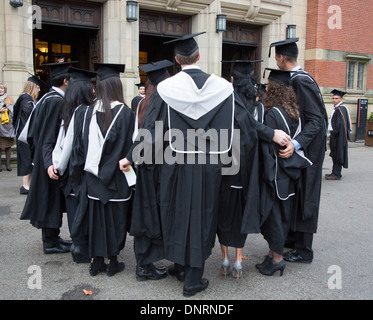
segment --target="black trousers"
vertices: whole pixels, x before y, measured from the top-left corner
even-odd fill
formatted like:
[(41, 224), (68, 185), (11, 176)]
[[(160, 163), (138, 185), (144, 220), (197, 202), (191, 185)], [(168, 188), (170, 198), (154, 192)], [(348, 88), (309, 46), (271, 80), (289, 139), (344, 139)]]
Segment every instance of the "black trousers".
[(184, 270), (185, 274), (184, 283), (184, 287), (188, 287), (192, 286), (197, 285), (199, 284), (202, 278), (204, 271), (204, 262), (202, 267), (200, 268), (192, 267), (188, 265), (187, 266), (183, 266), (175, 263), (175, 268), (179, 269), (180, 270)]
[(342, 173), (342, 165), (338, 163), (334, 163), (334, 160), (333, 163), (332, 174), (333, 174), (340, 177), (342, 176), (341, 171)]
[(59, 239), (60, 229), (54, 228), (42, 228), (42, 238), (43, 244), (49, 247), (52, 247), (57, 244)]
[(312, 247), (313, 239), (313, 233), (300, 232), (296, 231), (298, 232), (289, 232), (287, 239), (287, 242), (291, 244), (290, 246), (297, 250), (305, 260), (312, 260), (313, 258), (313, 251)]

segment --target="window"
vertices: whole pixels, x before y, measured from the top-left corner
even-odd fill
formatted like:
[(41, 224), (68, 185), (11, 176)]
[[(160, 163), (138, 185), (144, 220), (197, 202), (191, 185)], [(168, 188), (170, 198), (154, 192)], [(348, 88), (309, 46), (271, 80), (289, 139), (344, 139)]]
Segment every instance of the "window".
[(346, 86), (348, 91), (351, 92), (364, 93), (366, 86), (367, 70), (367, 66), (370, 59), (366, 57), (362, 56), (349, 55), (346, 57), (347, 63), (347, 82)]

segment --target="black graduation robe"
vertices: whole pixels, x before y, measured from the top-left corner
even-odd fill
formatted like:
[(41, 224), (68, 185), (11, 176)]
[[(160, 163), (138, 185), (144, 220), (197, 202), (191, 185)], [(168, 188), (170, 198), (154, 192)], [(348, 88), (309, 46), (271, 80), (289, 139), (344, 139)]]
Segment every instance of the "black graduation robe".
[(59, 186), (59, 181), (50, 179), (47, 171), (48, 167), (52, 165), (52, 154), (57, 138), (60, 125), (60, 119), (59, 115), (60, 109), (60, 105), (63, 100), (63, 96), (52, 88), (52, 89), (39, 100), (33, 113), (33, 119), (29, 129), (28, 139), (32, 144), (34, 148), (33, 161), (34, 165), (32, 178), (30, 188), (21, 217), (22, 220), (29, 220), (34, 227), (41, 228), (60, 228), (62, 224), (62, 214), (66, 211), (65, 206), (65, 198)]
[[(130, 208), (132, 192), (123, 173), (119, 168), (118, 161), (124, 158), (132, 144), (132, 135), (134, 128), (134, 114), (124, 103), (112, 103), (112, 113), (113, 119), (106, 133), (103, 129), (104, 115), (97, 106), (99, 99), (95, 105), (89, 108), (84, 120), (83, 139), (82, 138), (85, 161), (85, 182), (87, 187), (88, 205), (89, 239), (89, 253), (91, 257), (101, 256), (107, 258), (118, 255), (120, 251), (124, 247), (131, 216)], [(97, 134), (102, 135), (102, 145), (97, 147), (94, 142)], [(91, 149), (90, 143), (95, 148)]]
[[(152, 98), (146, 113), (142, 127), (146, 132), (140, 133), (127, 157), (130, 161), (139, 162), (140, 150), (151, 150), (150, 163), (143, 163), (138, 166), (138, 172), (134, 205), (134, 211), (131, 228), (131, 234), (153, 240), (158, 243), (163, 239), (164, 258), (182, 265), (189, 265), (193, 267), (201, 267), (210, 254), (215, 242), (217, 225), (218, 207), (223, 164), (221, 158), (215, 162), (210, 161), (213, 157), (211, 151), (215, 150), (213, 144), (217, 142), (213, 136), (208, 138), (203, 134), (209, 129), (226, 129), (228, 142), (232, 136), (232, 129), (234, 125), (233, 100), (233, 87), (229, 94), (218, 103), (205, 103), (205, 107), (213, 107), (198, 115), (193, 113), (201, 110), (201, 104), (196, 103), (196, 107), (191, 113), (177, 108), (178, 97), (185, 96), (185, 90), (195, 86), (195, 92), (205, 92), (210, 75), (196, 68), (186, 70), (160, 83)], [(181, 75), (189, 86), (178, 85), (181, 93), (172, 101), (165, 97), (165, 92), (173, 92), (169, 85), (173, 82), (177, 84)], [(195, 145), (195, 140), (188, 141), (187, 129), (203, 129), (198, 137), (200, 144)], [(204, 94), (189, 96), (188, 101), (192, 104), (198, 100)], [(209, 92), (215, 94), (219, 85)], [(252, 148), (252, 144), (248, 142), (248, 150)], [(209, 152), (197, 154), (202, 150)], [(224, 89), (227, 84), (231, 86), (228, 82), (224, 83)], [(181, 106), (189, 103), (184, 101)], [(203, 160), (199, 159), (201, 155)]]
[(330, 156), (332, 157), (333, 163), (337, 163), (341, 165), (345, 168), (348, 168), (348, 143), (351, 139), (351, 122), (349, 113), (346, 107), (342, 104), (334, 108), (334, 112), (331, 118), (331, 125), (332, 129), (330, 132)]
[(297, 140), (301, 145), (306, 157), (313, 163), (313, 165), (301, 171), (301, 189), (298, 195), (298, 202), (299, 204), (295, 231), (311, 233), (316, 233), (317, 229), (320, 202), (322, 173), (322, 167), (325, 156), (326, 148), (326, 133), (328, 121), (327, 114), (320, 90), (315, 80), (306, 71), (300, 70), (292, 73), (291, 84), (295, 91), (299, 108), (302, 125), (302, 132), (297, 136)]
[(131, 102), (131, 108), (136, 115), (137, 108), (139, 103), (144, 97), (140, 95), (139, 95), (135, 97), (134, 97)]
[(17, 141), (17, 176), (23, 176), (27, 175), (31, 173), (33, 168), (32, 163), (31, 150), (28, 144), (18, 140), (18, 137), (22, 131), (34, 107), (34, 102), (31, 96), (27, 93), (22, 93), (24, 94), (20, 95), (15, 104), (13, 110), (14, 110), (13, 119), (13, 125), (15, 130)]

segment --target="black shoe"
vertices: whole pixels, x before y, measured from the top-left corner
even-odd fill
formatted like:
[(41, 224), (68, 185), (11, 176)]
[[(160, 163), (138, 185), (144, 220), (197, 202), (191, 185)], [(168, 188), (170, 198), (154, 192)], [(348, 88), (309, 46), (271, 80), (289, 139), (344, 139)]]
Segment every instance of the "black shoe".
[(267, 265), (259, 270), (260, 273), (264, 275), (271, 276), (277, 271), (280, 271), (280, 276), (282, 276), (285, 268), (286, 266), (286, 264), (284, 260), (282, 260), (279, 262), (275, 264), (274, 264), (271, 259), (270, 263), (267, 263)]
[(109, 261), (108, 259), (108, 264), (106, 272), (109, 277), (113, 276), (117, 273), (123, 271), (125, 268), (125, 264), (122, 262), (118, 262), (116, 255), (115, 257), (110, 257)]
[(183, 282), (185, 278), (185, 274), (184, 269), (179, 269), (181, 268), (177, 266), (176, 267), (174, 263), (173, 265), (169, 266), (168, 271), (169, 274), (176, 277), (180, 282)]
[(137, 281), (155, 280), (159, 280), (164, 278), (167, 277), (167, 272), (164, 268), (164, 270), (160, 270), (157, 268), (152, 264), (148, 264), (148, 265), (141, 267), (137, 266), (136, 269), (136, 277)]
[(200, 281), (200, 283), (196, 285), (188, 287), (184, 286), (183, 291), (183, 296), (186, 297), (191, 297), (195, 295), (197, 293), (203, 291), (208, 287), (209, 283), (209, 282), (207, 279), (203, 278)]
[(22, 186), (21, 186), (20, 190), (20, 194), (23, 195), (27, 195), (29, 192), (29, 190), (25, 188)]
[(325, 179), (328, 180), (341, 180), (341, 176), (338, 176), (333, 174), (327, 175), (329, 174), (325, 175)]
[(265, 258), (261, 264), (256, 264), (255, 267), (259, 270), (267, 266), (267, 263), (268, 265), (271, 261), (271, 257), (268, 255), (266, 255)]
[(6, 167), (7, 172), (8, 171), (12, 171), (12, 168), (10, 167)]
[(91, 260), (88, 255), (88, 248), (80, 245), (76, 246), (73, 245), (71, 248), (71, 252), (74, 263), (75, 262), (79, 264), (80, 263), (89, 263)]
[(90, 273), (91, 276), (95, 276), (102, 272), (104, 272), (107, 270), (107, 266), (104, 262), (104, 258), (102, 257), (96, 257), (91, 259), (90, 270), (89, 269)]
[(288, 262), (306, 263), (312, 263), (312, 259), (304, 259), (301, 255), (297, 250), (292, 250), (287, 252), (283, 255), (283, 259)]
[(44, 243), (43, 245), (43, 249), (45, 254), (46, 254), (65, 253), (70, 251), (71, 246), (67, 246), (59, 242), (57, 244), (50, 246)]
[(65, 240), (59, 237), (58, 240), (58, 242), (66, 246), (70, 246), (72, 245), (72, 241), (70, 240)]

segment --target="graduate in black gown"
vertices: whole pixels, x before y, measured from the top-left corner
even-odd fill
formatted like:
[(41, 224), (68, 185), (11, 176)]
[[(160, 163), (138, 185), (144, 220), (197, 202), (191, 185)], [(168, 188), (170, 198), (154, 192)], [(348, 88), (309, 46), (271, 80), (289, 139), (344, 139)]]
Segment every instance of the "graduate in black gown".
[[(136, 270), (136, 278), (138, 281), (153, 280), (158, 280), (167, 277), (167, 270), (163, 267), (156, 266), (152, 263), (164, 259), (163, 243), (159, 233), (156, 238), (144, 231), (143, 224), (143, 220), (150, 216), (154, 216), (159, 217), (159, 208), (157, 204), (157, 195), (159, 190), (157, 184), (159, 172), (159, 168), (152, 164), (143, 164), (136, 166), (137, 180), (136, 189), (134, 197), (132, 222), (130, 234), (134, 236), (134, 249), (137, 263)], [(135, 119), (135, 131), (133, 136), (135, 140), (138, 133), (141, 128), (153, 94), (156, 90), (159, 83), (169, 77), (168, 68), (175, 64), (167, 60), (163, 60), (139, 66), (142, 71), (146, 73), (148, 78), (145, 84), (147, 94), (145, 98), (141, 100), (137, 108)], [(152, 206), (147, 205), (149, 201), (152, 202)], [(157, 222), (160, 223), (160, 218)]]
[(65, 203), (65, 198), (59, 186), (59, 176), (53, 165), (52, 157), (52, 153), (56, 143), (60, 125), (60, 107), (63, 100), (64, 93), (68, 85), (69, 77), (67, 70), (71, 63), (57, 63), (55, 64), (47, 64), (50, 68), (50, 76), (52, 87), (49, 92), (42, 97), (36, 105), (35, 109), (31, 116), (32, 120), (29, 128), (28, 141), (32, 147), (34, 168), (30, 188), (21, 217), (22, 220), (29, 220), (34, 227), (42, 229), (42, 236), (44, 253), (61, 253), (70, 251), (71, 241), (62, 240), (59, 236), (62, 223), (62, 213), (66, 212)]
[(343, 96), (347, 93), (335, 89), (331, 92), (334, 96), (332, 97), (334, 106), (333, 112), (331, 116), (329, 124), (330, 138), (330, 155), (332, 159), (333, 163), (332, 173), (324, 175), (326, 180), (340, 180), (342, 176), (342, 168), (348, 168), (348, 143), (351, 139), (351, 121), (349, 112), (347, 108), (343, 104)]
[[(242, 257), (243, 249), (247, 237), (247, 233), (241, 233), (241, 229), (246, 200), (240, 174), (232, 176), (222, 176), (222, 191), (219, 202), (219, 215), (217, 233), (222, 252), (222, 274), (226, 276), (231, 273), (236, 278), (242, 278)], [(234, 60), (232, 61), (221, 61), (224, 63), (232, 63), (231, 81), (234, 87), (235, 99), (242, 102), (246, 109), (252, 116), (255, 120), (256, 107), (254, 106), (256, 95), (256, 79), (254, 75), (254, 69), (252, 64), (261, 60), (252, 61), (248, 60)], [(231, 269), (228, 251), (228, 247), (235, 247), (235, 257), (233, 266)], [(254, 135), (252, 140), (256, 140), (256, 135)], [(255, 174), (259, 175), (259, 172)]]
[(131, 104), (131, 108), (136, 115), (136, 112), (138, 105), (141, 100), (145, 98), (145, 94), (146, 90), (145, 85), (144, 83), (139, 83), (135, 85), (138, 87), (138, 95), (132, 99)]
[[(295, 208), (295, 195), (298, 191), (299, 186), (300, 170), (313, 164), (305, 157), (303, 151), (298, 151), (290, 157), (285, 159), (279, 158), (278, 154), (281, 147), (274, 143), (269, 144), (262, 141), (263, 165), (263, 170), (261, 192), (261, 206), (262, 214), (261, 227), (262, 233), (269, 246), (269, 252), (263, 263), (256, 266), (262, 274), (270, 276), (279, 270), (282, 275), (286, 265), (282, 256), (286, 237), (290, 228), (291, 217), (293, 216)], [(296, 96), (294, 90), (290, 85), (290, 72), (279, 70), (270, 69), (267, 96), (264, 103), (268, 111), (265, 118), (265, 124), (270, 127), (282, 129), (287, 132), (291, 137), (296, 139), (302, 130)]]
[[(123, 262), (119, 262), (117, 257), (125, 245), (128, 230), (130, 226), (132, 189), (128, 184), (126, 177), (118, 167), (118, 163), (127, 153), (132, 143), (132, 136), (134, 128), (134, 115), (130, 108), (124, 103), (123, 89), (119, 74), (124, 71), (125, 66), (121, 64), (95, 63), (94, 67), (98, 75), (96, 88), (97, 99), (94, 105), (88, 109), (85, 115), (82, 140), (85, 160), (85, 179), (88, 201), (88, 216), (89, 254), (92, 259), (90, 266), (90, 275), (94, 276), (105, 270), (108, 276), (112, 276), (119, 272), (124, 270), (125, 266)], [(106, 257), (108, 261), (108, 266), (105, 262)]]
[[(149, 236), (158, 237), (163, 240), (165, 258), (175, 263), (181, 269), (173, 269), (176, 275), (183, 273), (184, 282), (183, 295), (187, 297), (192, 296), (208, 287), (208, 280), (203, 277), (205, 261), (210, 255), (215, 242), (218, 216), (218, 207), (222, 174), (236, 174), (239, 170), (235, 164), (230, 170), (225, 170), (224, 162), (229, 162), (225, 158), (233, 148), (232, 137), (238, 138), (247, 134), (246, 146), (250, 149), (256, 146), (256, 141), (250, 140), (249, 129), (255, 137), (255, 127), (246, 123), (248, 113), (242, 103), (239, 108), (241, 112), (236, 116), (233, 87), (230, 83), (219, 77), (205, 73), (197, 65), (199, 58), (199, 49), (194, 37), (201, 33), (181, 37), (172, 41), (175, 45), (176, 61), (182, 66), (182, 71), (158, 84), (157, 90), (153, 95), (142, 125), (144, 130), (142, 139), (135, 142), (131, 151), (120, 165), (123, 170), (132, 162), (139, 163), (148, 161), (157, 165), (160, 171), (158, 181), (159, 193), (152, 196), (158, 197), (160, 222), (158, 216), (151, 216), (144, 221), (143, 227)], [(247, 130), (236, 136), (232, 135), (236, 121)], [(235, 152), (234, 162), (241, 160), (240, 153)], [(150, 152), (150, 157), (142, 156), (142, 152)], [(221, 145), (216, 134), (221, 138)], [(242, 154), (248, 154), (243, 149)], [(137, 183), (137, 189), (142, 180)]]
[[(69, 169), (73, 167), (74, 161), (70, 164), (71, 153), (74, 141), (74, 132), (78, 131), (82, 124), (82, 115), (94, 100), (94, 88), (91, 79), (96, 77), (96, 73), (72, 67), (68, 69), (69, 76), (69, 85), (66, 90), (63, 102), (61, 105), (60, 113), (62, 119), (58, 137), (53, 153), (53, 161), (54, 167), (58, 170), (60, 178), (60, 186), (66, 198), (66, 208), (70, 233), (72, 230), (81, 194), (78, 187), (81, 183), (75, 183), (77, 179), (82, 179), (81, 172), (73, 175), (75, 171)], [(79, 263), (90, 262), (88, 251), (88, 239), (86, 234), (82, 233), (77, 235), (71, 235), (72, 241), (72, 246), (71, 251), (74, 262)], [(86, 203), (85, 198), (79, 203)], [(85, 193), (82, 197), (86, 197)]]
[(34, 108), (41, 89), (45, 84), (38, 78), (32, 75), (28, 79), (25, 84), (22, 93), (17, 100), (13, 109), (13, 125), (15, 130), (17, 142), (17, 176), (22, 176), (22, 185), (20, 189), (20, 194), (27, 194), (30, 186), (33, 168), (32, 163), (31, 150), (28, 144), (19, 140), (17, 140)]
[(297, 209), (297, 213), (292, 223), (295, 231), (293, 243), (294, 250), (284, 253), (286, 261), (292, 262), (311, 263), (313, 259), (313, 251), (312, 247), (313, 235), (317, 230), (320, 202), (322, 174), (322, 167), (325, 156), (326, 148), (327, 124), (328, 124), (327, 113), (320, 90), (315, 80), (297, 64), (297, 59), (299, 51), (296, 43), (299, 39), (293, 38), (271, 44), (270, 48), (275, 46), (276, 52), (275, 58), (278, 67), (282, 70), (291, 71), (291, 84), (295, 91), (300, 112), (300, 118), (302, 122), (302, 132), (294, 139), (287, 143), (286, 148), (280, 151), (280, 157), (286, 158), (291, 156), (295, 150), (302, 149), (314, 165), (302, 170), (301, 175), (301, 190), (297, 197), (299, 205)]

